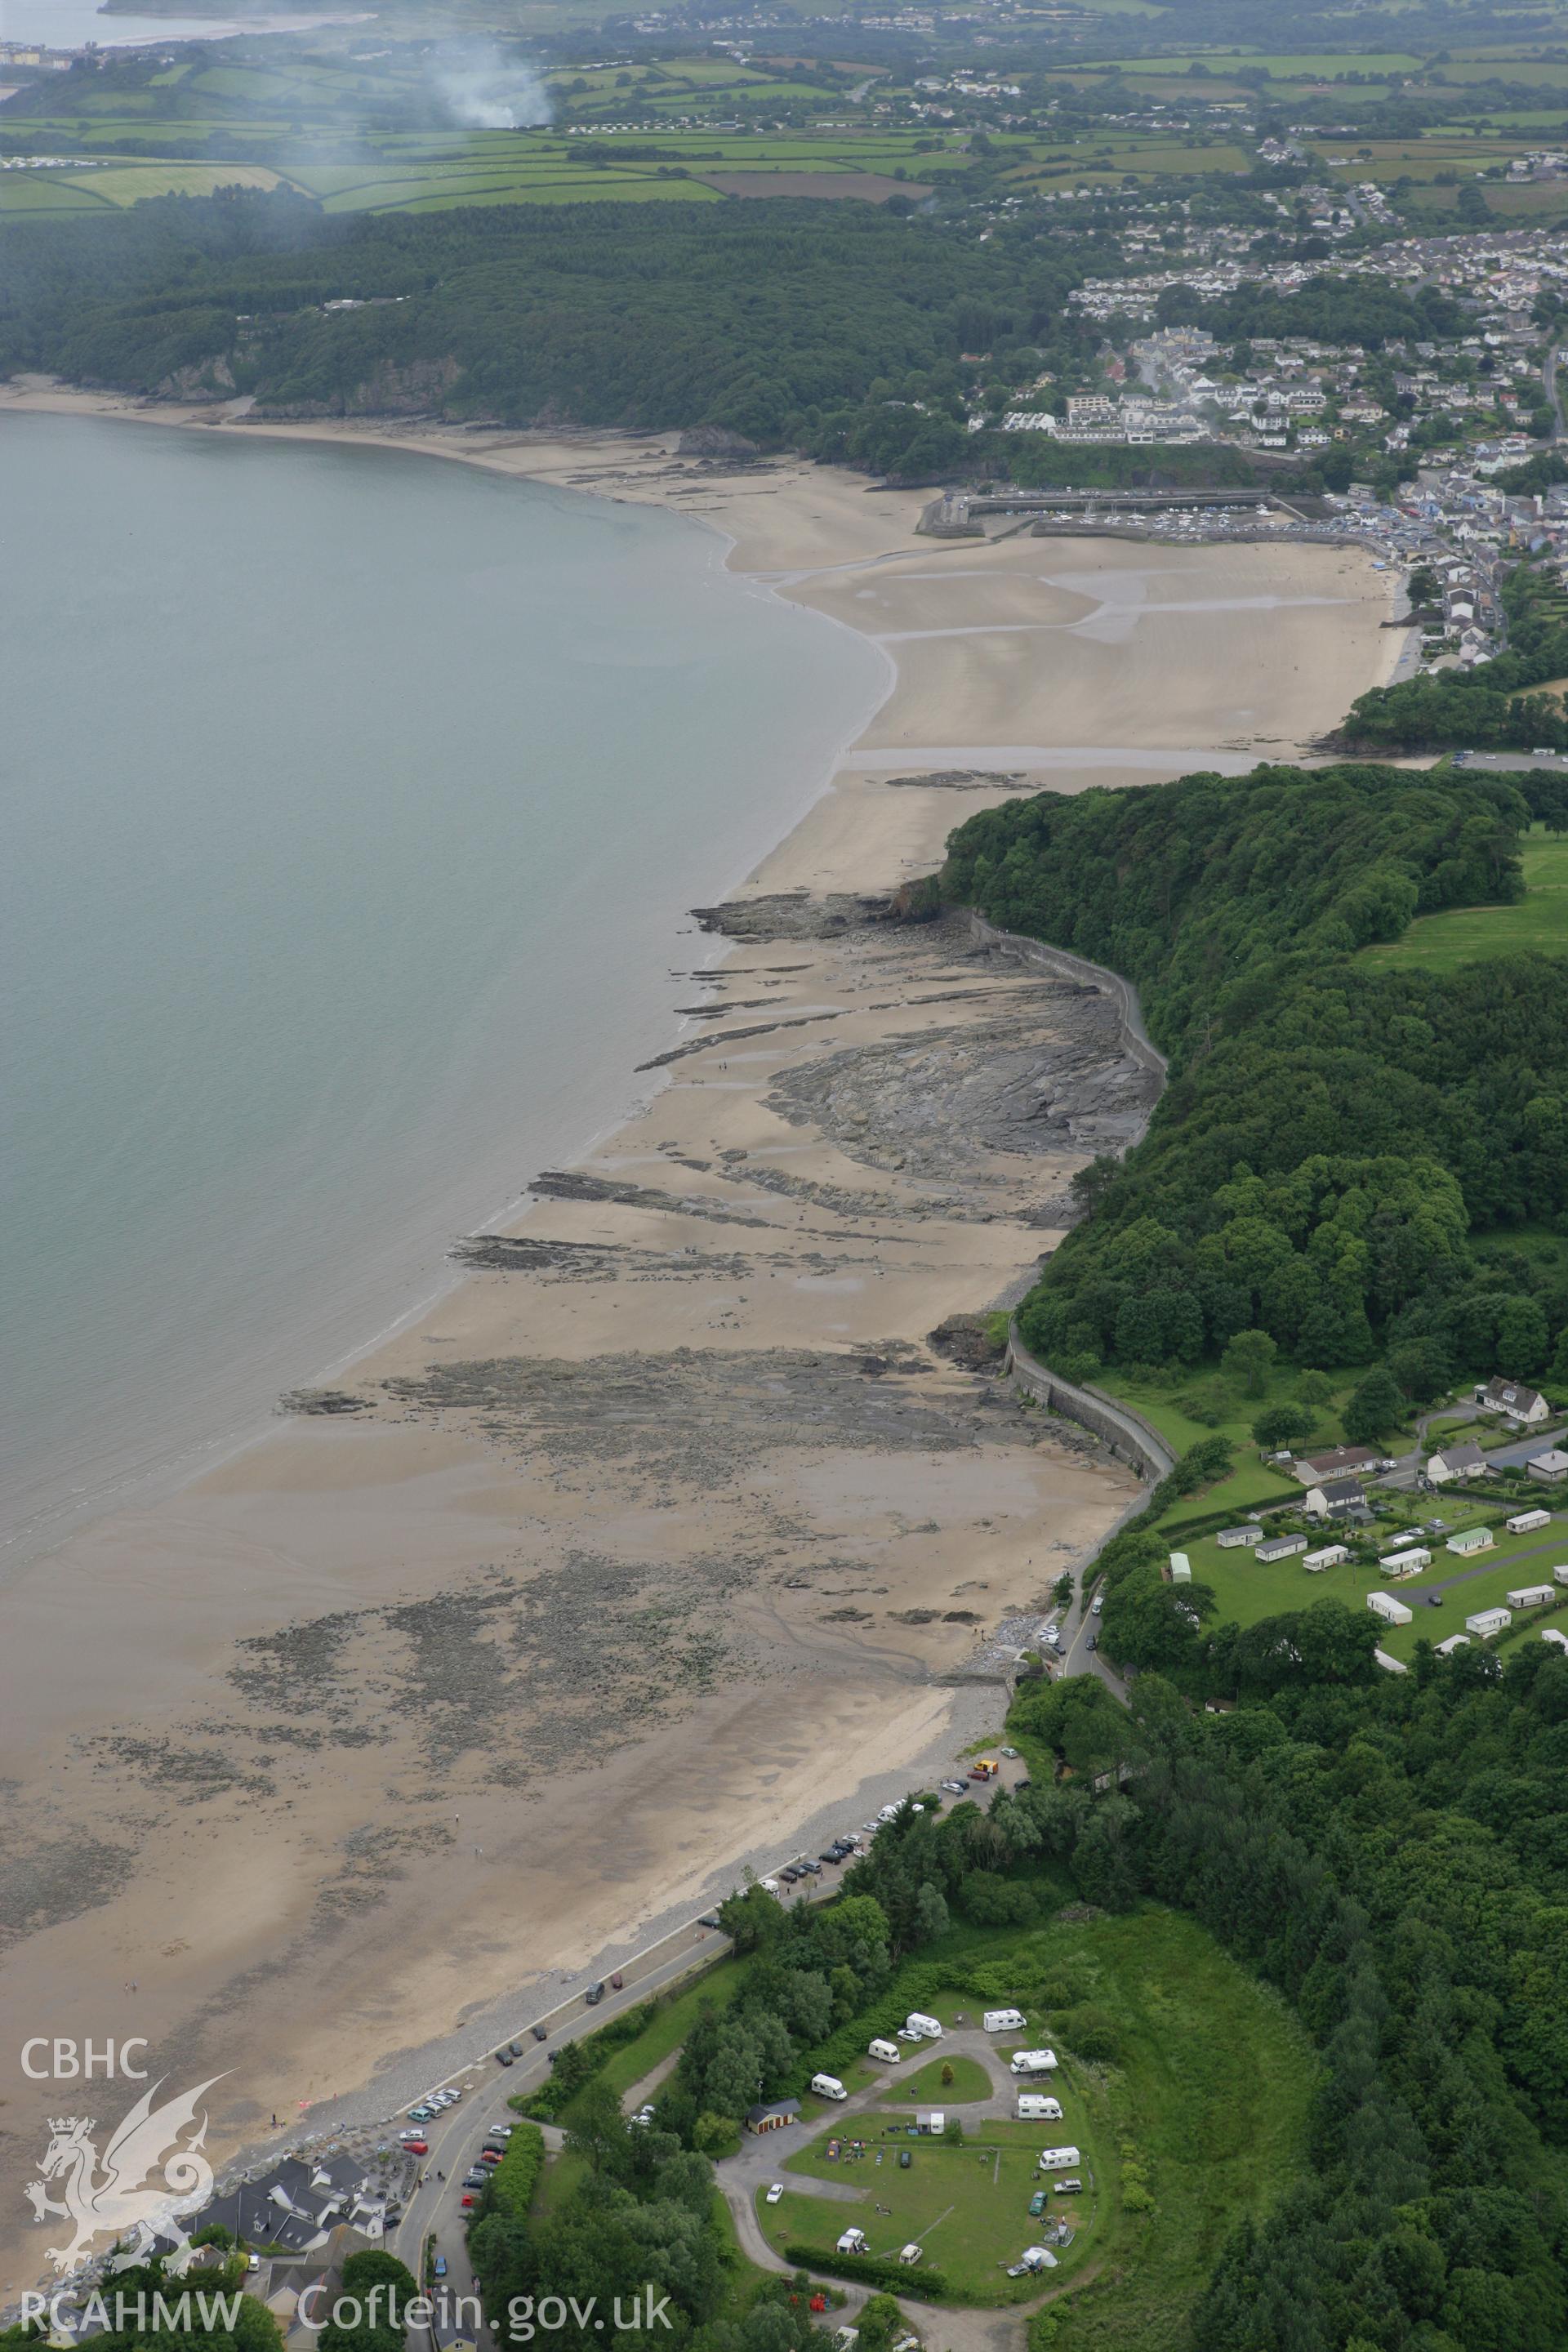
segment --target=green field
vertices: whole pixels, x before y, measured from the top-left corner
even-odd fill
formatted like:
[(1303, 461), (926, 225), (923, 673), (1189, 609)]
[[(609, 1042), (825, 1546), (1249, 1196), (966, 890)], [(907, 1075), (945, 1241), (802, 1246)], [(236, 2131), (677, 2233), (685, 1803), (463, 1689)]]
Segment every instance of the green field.
[[(1316, 2063), (1289, 2011), (1188, 1917), (1151, 1906), (1135, 1914), (1083, 1923), (1054, 1920), (1020, 1942), (1013, 1931), (958, 1930), (935, 1954), (1002, 1967), (1016, 1954), (1022, 1981), (1069, 1972), (1115, 2021), (1124, 2041), (1119, 2065), (1089, 2068), (1065, 2060), (1052, 2085), (1065, 2110), (1061, 2125), (976, 2124), (961, 2151), (906, 2138), (914, 2163), (901, 2173), (890, 2153), (875, 2164), (883, 2116), (852, 2118), (869, 2151), (850, 2166), (825, 2162), (826, 2134), (778, 2173), (866, 2183), (861, 2203), (826, 2203), (798, 2191), (758, 2214), (769, 2240), (828, 2245), (852, 2221), (881, 2252), (922, 2235), (927, 2261), (978, 2302), (1041, 2296), (1040, 2282), (1007, 2282), (1004, 2266), (1037, 2237), (1026, 2210), (1037, 2149), (1054, 2141), (1079, 2146), (1086, 2195), (1057, 2203), (1079, 2233), (1045, 2289), (1061, 2320), (1054, 2352), (1165, 2352), (1184, 2339), (1184, 2316), (1237, 2218), (1273, 2208), (1302, 2166)], [(980, 1996), (957, 1990), (921, 2001), (947, 2024), (983, 2007)], [(1121, 2168), (1131, 2158), (1147, 2176), (1151, 2210), (1129, 2210)], [(1048, 2032), (1048, 2018), (1026, 2000), (1035, 2033)]]
[(1452, 909), (1415, 919), (1399, 940), (1362, 950), (1363, 958), (1385, 968), (1421, 967), (1445, 972), (1478, 960), (1528, 949), (1552, 954), (1568, 953), (1568, 839), (1550, 836), (1538, 825), (1521, 843), (1526, 890), (1524, 898), (1515, 905)]
[[(989, 2098), (994, 2088), (985, 2069), (971, 2057), (961, 2055), (951, 2060), (936, 2058), (907, 2076), (900, 2074), (889, 2087), (901, 2098), (935, 2107)], [(951, 2070), (952, 2082), (944, 2084), (942, 2078), (944, 2068)]]

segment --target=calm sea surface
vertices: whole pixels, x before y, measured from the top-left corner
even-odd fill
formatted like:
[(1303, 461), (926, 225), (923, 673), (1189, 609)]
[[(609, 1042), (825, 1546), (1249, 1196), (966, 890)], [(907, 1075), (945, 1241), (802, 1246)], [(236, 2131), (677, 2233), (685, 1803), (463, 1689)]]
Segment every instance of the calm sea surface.
[(125, 424), (11, 415), (0, 420), (0, 753), (5, 848), (0, 927), (0, 1343), (5, 1349), (3, 1535), (27, 1548), (206, 1457), (441, 1286), (451, 1237), (496, 1217), (537, 1171), (583, 1149), (632, 1098), (632, 1066), (669, 1043), (692, 985), (671, 975), (711, 958), (683, 910), (724, 891), (789, 825), (883, 689), (881, 660), (848, 635), (722, 572), (719, 541), (691, 524), (389, 452), (244, 441)]

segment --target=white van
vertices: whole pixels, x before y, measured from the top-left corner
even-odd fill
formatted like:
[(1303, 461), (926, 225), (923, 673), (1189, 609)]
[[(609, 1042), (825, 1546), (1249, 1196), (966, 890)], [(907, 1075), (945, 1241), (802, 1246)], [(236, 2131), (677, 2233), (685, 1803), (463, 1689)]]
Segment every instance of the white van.
[(944, 2030), (938, 2020), (920, 2012), (910, 2012), (906, 2021), (906, 2031), (918, 2038), (941, 2039)]
[(810, 2087), (814, 2094), (831, 2100), (841, 2101), (847, 2098), (847, 2095), (842, 2081), (825, 2073), (813, 2075)]
[(1014, 2053), (1010, 2063), (1010, 2071), (1016, 2075), (1035, 2075), (1055, 2071), (1058, 2063), (1055, 2053), (1047, 2048)]
[(1077, 2147), (1068, 2146), (1043, 2149), (1038, 2161), (1038, 2169), (1043, 2172), (1062, 2171), (1069, 2170), (1080, 2162), (1080, 2152)]
[(1019, 2093), (1016, 2102), (1016, 2116), (1019, 2120), (1061, 2120), (1063, 2112), (1060, 2103), (1053, 2097), (1036, 2094)]
[(1103, 1594), (1097, 1594), (1090, 1605), (1091, 1613), (1098, 1617), (1102, 1613), (1103, 1606)]
[(983, 2020), (984, 2030), (988, 2032), (1004, 2032), (1022, 2031), (1026, 2024), (1024, 2014), (1016, 2009), (1010, 2008), (984, 2011)]
[(837, 2242), (837, 2252), (840, 2253), (858, 2253), (866, 2251), (867, 2240), (864, 2231), (856, 2226), (846, 2230)]
[(879, 2037), (869, 2042), (868, 2054), (872, 2058), (885, 2063), (900, 2063), (902, 2053), (895, 2042)]

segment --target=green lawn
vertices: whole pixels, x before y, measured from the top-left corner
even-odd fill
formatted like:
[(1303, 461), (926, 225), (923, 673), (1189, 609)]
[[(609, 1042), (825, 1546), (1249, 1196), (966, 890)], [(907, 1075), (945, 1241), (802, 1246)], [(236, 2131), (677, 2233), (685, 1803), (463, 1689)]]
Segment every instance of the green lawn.
[[(993, 2084), (984, 2068), (971, 2057), (962, 2055), (950, 2059), (935, 2058), (907, 2077), (900, 2076), (891, 2086), (900, 2096), (932, 2107), (985, 2099), (992, 2095)], [(952, 2080), (949, 2084), (942, 2081), (944, 2067), (951, 2070)]]
[(1456, 909), (1416, 919), (1399, 941), (1362, 950), (1363, 958), (1385, 968), (1417, 966), (1449, 971), (1464, 963), (1520, 950), (1535, 950), (1552, 954), (1568, 953), (1568, 839), (1549, 836), (1542, 827), (1533, 827), (1521, 845), (1527, 896), (1516, 905)]
[[(986, 1991), (954, 1990), (917, 2002), (951, 2024), (961, 2011), (973, 2023), (1006, 1984), (1021, 1986), (1033, 2038), (1055, 2038), (1064, 2062), (1050, 2087), (1065, 2109), (1061, 2125), (976, 2124), (961, 2152), (904, 2137), (914, 2159), (908, 2173), (896, 2168), (895, 2118), (883, 2115), (852, 2119), (869, 2152), (850, 2163), (826, 2163), (826, 2131), (775, 2177), (809, 2175), (865, 2187), (858, 2204), (827, 2203), (796, 2190), (758, 2214), (770, 2240), (828, 2246), (851, 2221), (883, 2252), (923, 2232), (928, 2260), (975, 2301), (1016, 2299), (1002, 2267), (1036, 2238), (1026, 2210), (1038, 2149), (1052, 2143), (1079, 2146), (1088, 2193), (1059, 2205), (1079, 2234), (1049, 2282), (1062, 2320), (1055, 2352), (1165, 2352), (1184, 2340), (1184, 2316), (1235, 2221), (1272, 2209), (1302, 2167), (1316, 2060), (1290, 2012), (1186, 1916), (1152, 1906), (1127, 1916), (1049, 1924), (1027, 1933), (957, 1928), (929, 1954), (955, 1977), (970, 1965), (986, 1969)], [(1028, 1989), (1064, 1973), (1079, 1980), (1087, 1999), (1113, 2015), (1125, 2041), (1121, 2064), (1107, 2068), (1076, 2066)], [(1122, 2149), (1131, 2150), (1146, 2172), (1153, 2210), (1129, 2214), (1121, 2195)], [(1024, 2300), (1039, 2295), (1040, 2283), (1023, 2281)]]

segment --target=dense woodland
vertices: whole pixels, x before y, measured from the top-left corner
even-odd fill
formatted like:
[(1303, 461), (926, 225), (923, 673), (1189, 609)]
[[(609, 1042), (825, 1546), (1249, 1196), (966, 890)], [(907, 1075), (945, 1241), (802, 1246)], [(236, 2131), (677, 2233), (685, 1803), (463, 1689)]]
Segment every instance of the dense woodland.
[(1510, 782), (1346, 766), (1311, 772), (1265, 768), (1241, 780), (1200, 774), (1163, 787), (1020, 801), (972, 820), (955, 834), (940, 887), (1003, 924), (1074, 949), (1128, 975), (1141, 989), (1152, 1034), (1171, 1056), (1171, 1079), (1143, 1141), (1121, 1162), (1098, 1162), (1079, 1183), (1089, 1216), (1070, 1234), (1019, 1313), (1026, 1338), (1058, 1369), (1197, 1363), (1246, 1330), (1263, 1330), (1298, 1364), (1334, 1369), (1385, 1354), (1406, 1394), (1429, 1399), (1460, 1371), (1542, 1372), (1568, 1333), (1568, 1293), (1520, 1253), (1477, 1248), (1478, 1237), (1568, 1211), (1568, 966), (1532, 953), (1441, 972), (1370, 967), (1354, 950), (1397, 936), (1415, 913), (1520, 896), (1516, 838), (1530, 812)]
[[(939, 471), (963, 448), (959, 354), (1058, 333), (1061, 304), (1096, 253), (1003, 238), (983, 244), (872, 205), (778, 202), (700, 205), (495, 206), (416, 216), (326, 216), (304, 199), (233, 190), (208, 200), (159, 199), (102, 221), (29, 224), (5, 231), (6, 269), (0, 276), (0, 369), (35, 368), (138, 392), (252, 392), (268, 411), (321, 414), (439, 406), (449, 415), (655, 428), (710, 424), (881, 470)], [(327, 312), (340, 299), (367, 307)]]

